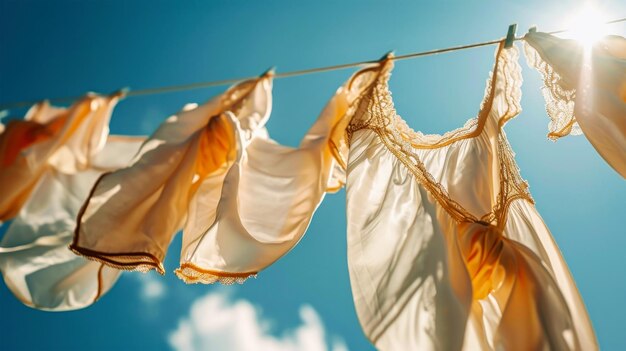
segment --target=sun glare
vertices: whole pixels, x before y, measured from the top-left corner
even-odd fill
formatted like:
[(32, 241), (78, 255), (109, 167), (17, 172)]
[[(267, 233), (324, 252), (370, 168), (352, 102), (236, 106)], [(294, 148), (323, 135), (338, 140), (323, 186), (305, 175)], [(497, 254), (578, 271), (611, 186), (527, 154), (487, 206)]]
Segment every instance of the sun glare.
[(571, 17), (567, 23), (566, 28), (570, 29), (566, 32), (562, 36), (580, 41), (585, 47), (590, 47), (598, 40), (607, 34), (606, 17), (591, 5), (587, 5), (580, 11)]

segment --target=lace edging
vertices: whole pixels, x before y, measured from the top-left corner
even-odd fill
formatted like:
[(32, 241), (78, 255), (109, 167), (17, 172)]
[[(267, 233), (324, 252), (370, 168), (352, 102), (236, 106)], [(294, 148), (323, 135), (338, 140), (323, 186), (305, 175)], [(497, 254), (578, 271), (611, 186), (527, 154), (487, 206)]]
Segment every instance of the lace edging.
[[(501, 126), (521, 112), (522, 78), (521, 68), (518, 62), (519, 52), (515, 47), (507, 49), (498, 50), (496, 59), (499, 63), (496, 68), (497, 72), (491, 72), (486, 82), (484, 93), (480, 105), (479, 113), (474, 117), (466, 121), (462, 127), (440, 134), (428, 134), (412, 129), (396, 111), (391, 92), (388, 86), (388, 82), (393, 66), (393, 62), (387, 63), (381, 70), (379, 77), (369, 93), (369, 100), (359, 104), (353, 113), (366, 116), (358, 121), (352, 121), (348, 129), (349, 137), (354, 132), (372, 125), (384, 128), (390, 126), (391, 130), (398, 132), (399, 136), (414, 147), (419, 148), (438, 148), (449, 144), (459, 139), (471, 137), (482, 129), (486, 116), (482, 116), (485, 110), (490, 104), (495, 89), (502, 89), (507, 109), (500, 117), (499, 125)], [(377, 120), (371, 114), (372, 104), (377, 105), (379, 114), (387, 117)], [(503, 78), (504, 85), (496, 87), (494, 85), (494, 73)]]
[[(378, 82), (370, 93), (370, 98), (367, 104), (362, 104), (358, 113), (363, 118), (353, 119), (348, 129), (349, 133), (362, 129), (369, 129), (378, 135), (389, 151), (393, 153), (440, 204), (452, 218), (459, 222), (470, 221), (474, 222), (479, 220), (449, 196), (447, 191), (427, 170), (415, 152), (414, 148), (438, 148), (466, 138), (471, 138), (481, 133), (492, 106), (498, 88), (506, 104), (506, 109), (499, 112), (498, 124), (500, 128), (498, 134), (500, 139), (505, 138), (502, 126), (521, 111), (520, 101), (521, 93), (521, 68), (518, 62), (519, 54), (516, 48), (506, 49), (501, 48), (497, 51), (496, 64), (487, 82), (485, 93), (478, 117), (469, 120), (465, 126), (442, 135), (426, 135), (412, 130), (396, 112), (387, 84), (390, 69), (383, 70)], [(529, 193), (527, 183), (521, 179), (518, 168), (512, 156), (512, 151), (508, 145), (499, 145), (498, 155), (500, 166), (500, 193), (491, 212), (484, 215), (490, 223), (495, 222), (503, 226), (509, 204), (515, 199), (522, 198), (532, 203), (532, 198)], [(498, 76), (502, 83), (496, 82)]]
[[(498, 74), (504, 77), (504, 85), (503, 87), (507, 110), (501, 117), (499, 122), (500, 126), (504, 125), (507, 122), (518, 115), (522, 112), (521, 102), (522, 96), (522, 87), (523, 81), (522, 70), (519, 61), (519, 50), (515, 47), (504, 49), (501, 53), (502, 64), (498, 68)], [(481, 110), (483, 107), (481, 104)]]
[(187, 284), (199, 284), (197, 283), (208, 284), (220, 283), (224, 285), (243, 284), (248, 278), (257, 278), (257, 272), (241, 273), (234, 273), (214, 271), (201, 268), (191, 263), (183, 263), (179, 268), (174, 271), (177, 276)]
[(119, 270), (130, 271), (135, 271), (143, 273), (147, 273), (151, 270), (157, 271), (160, 275), (164, 275), (165, 271), (162, 263), (157, 260), (150, 255), (146, 254), (135, 254), (135, 253), (126, 255), (120, 254), (115, 255), (116, 258), (134, 260), (131, 262), (123, 262), (114, 260), (105, 253), (97, 252), (79, 247), (72, 244), (67, 248), (75, 254), (89, 260), (101, 263), (102, 264)]
[(582, 132), (576, 120), (574, 113), (576, 93), (576, 89), (569, 89), (564, 86), (563, 79), (550, 64), (543, 59), (537, 50), (532, 47), (528, 42), (524, 42), (524, 52), (528, 65), (537, 70), (542, 76), (543, 82), (542, 93), (546, 102), (545, 107), (547, 113), (550, 119), (548, 139), (555, 141), (559, 138), (569, 135), (580, 135)]

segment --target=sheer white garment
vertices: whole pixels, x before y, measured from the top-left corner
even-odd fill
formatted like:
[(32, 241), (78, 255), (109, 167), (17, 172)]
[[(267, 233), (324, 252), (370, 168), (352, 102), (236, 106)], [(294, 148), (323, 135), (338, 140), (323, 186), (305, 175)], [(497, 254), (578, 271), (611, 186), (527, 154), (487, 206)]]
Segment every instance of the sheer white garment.
[(542, 74), (544, 81), (543, 91), (546, 102), (546, 109), (551, 120), (549, 137), (555, 139), (570, 134), (584, 134), (604, 160), (626, 179), (626, 39), (618, 36), (607, 36), (588, 48), (574, 40), (562, 39), (546, 33), (532, 32), (525, 36), (525, 50), (528, 63)]
[(238, 148), (254, 137), (255, 132), (262, 129), (271, 109), (271, 77), (265, 76), (236, 85), (201, 106), (188, 106), (181, 112), (168, 118), (144, 144), (129, 167), (104, 175), (97, 181), (78, 218), (78, 224), (71, 249), (76, 253), (118, 269), (145, 271), (153, 269), (164, 275), (162, 262), (173, 236), (185, 225), (189, 227), (201, 227), (204, 223), (195, 223), (197, 216), (188, 214), (189, 209), (196, 209), (213, 196), (215, 202), (219, 194), (213, 186), (221, 183), (236, 157)]
[[(352, 89), (347, 86), (340, 88), (324, 109), (297, 148), (283, 146), (270, 139), (266, 133), (256, 133), (246, 146), (238, 148), (237, 157), (224, 178), (213, 179), (204, 183), (198, 192), (197, 200), (190, 208), (190, 220), (184, 230), (181, 266), (177, 271), (179, 277), (189, 283), (211, 283), (217, 281), (224, 283), (242, 282), (268, 266), (292, 249), (303, 236), (315, 211), (327, 191), (337, 191), (343, 184), (344, 172), (337, 164), (333, 156), (337, 145), (328, 143), (335, 128), (341, 124), (351, 101), (358, 95), (358, 88)], [(244, 138), (240, 138), (240, 144), (244, 144)]]
[(348, 126), (349, 154), (347, 173), (348, 259), (353, 296), (359, 320), (367, 337), (381, 350), (597, 350), (596, 340), (585, 308), (560, 252), (534, 206), (525, 182), (521, 179), (502, 126), (520, 112), (521, 78), (516, 48), (503, 49), (501, 45), (479, 114), (462, 128), (442, 135), (424, 135), (409, 128), (395, 112), (387, 82), (394, 63), (389, 59), (362, 72), (357, 81), (373, 82), (360, 100)]
[(93, 183), (102, 172), (125, 166), (140, 145), (140, 138), (108, 137), (108, 124), (112, 110), (118, 100), (118, 96), (108, 97), (89, 95), (68, 109), (50, 107), (47, 103), (38, 104), (29, 111), (25, 120), (12, 121), (2, 136), (2, 173), (15, 191), (3, 192), (5, 203), (12, 207), (7, 213), (18, 213), (0, 242), (0, 270), (8, 287), (20, 301), (29, 306), (39, 309), (55, 311), (72, 310), (87, 307), (110, 289), (119, 275), (118, 271), (74, 255), (68, 248), (76, 222), (75, 218)]

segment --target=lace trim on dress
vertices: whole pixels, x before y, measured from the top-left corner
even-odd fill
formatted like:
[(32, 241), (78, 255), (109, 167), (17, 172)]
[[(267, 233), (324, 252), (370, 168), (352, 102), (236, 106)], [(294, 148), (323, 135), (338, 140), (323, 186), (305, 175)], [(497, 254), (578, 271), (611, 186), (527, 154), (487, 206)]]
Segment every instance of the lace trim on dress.
[(196, 283), (211, 284), (218, 282), (224, 285), (243, 284), (248, 278), (257, 278), (257, 272), (241, 273), (233, 273), (209, 270), (201, 268), (191, 263), (183, 263), (180, 268), (176, 269), (175, 274), (183, 281), (188, 284)]
[(490, 223), (497, 223), (500, 230), (504, 228), (509, 207), (514, 200), (523, 199), (533, 204), (535, 203), (530, 193), (528, 183), (521, 177), (520, 170), (514, 158), (515, 154), (510, 146), (505, 134), (504, 130), (500, 130), (498, 137), (498, 151), (500, 167), (500, 189), (497, 201), (492, 211), (480, 220)]
[[(498, 54), (498, 58), (501, 69), (498, 73), (500, 76), (504, 76), (505, 85), (503, 86), (507, 110), (500, 118), (499, 122), (499, 126), (502, 127), (511, 119), (518, 115), (522, 110), (521, 104), (522, 94), (522, 86), (523, 80), (521, 68), (519, 64), (519, 52), (517, 48), (509, 48)], [(491, 71), (490, 74), (489, 83), (491, 81), (493, 73)], [(484, 107), (482, 103), (480, 108), (482, 111)], [(487, 95), (487, 89), (484, 94)]]
[[(367, 99), (373, 86), (376, 82), (380, 74), (381, 64), (379, 63), (356, 72), (345, 85), (340, 88), (347, 90), (349, 104), (342, 118), (333, 127), (331, 131), (329, 141), (328, 141), (331, 153), (336, 161), (343, 174), (347, 168), (347, 163), (348, 147), (351, 135), (349, 127), (353, 122), (353, 117), (360, 111), (362, 103)], [(341, 188), (345, 185), (345, 179), (339, 179)], [(352, 96), (352, 92), (356, 92), (356, 96)]]
[[(490, 72), (485, 89), (479, 112), (477, 116), (469, 120), (461, 127), (443, 134), (423, 134), (422, 132), (413, 130), (396, 111), (391, 92), (388, 84), (393, 68), (393, 61), (388, 61), (383, 66), (373, 90), (367, 91), (371, 94), (369, 102), (359, 104), (357, 112), (363, 115), (369, 114), (370, 118), (350, 125), (350, 133), (366, 126), (376, 125), (380, 127), (389, 127), (392, 131), (396, 129), (401, 137), (409, 142), (413, 147), (425, 149), (442, 147), (459, 140), (476, 136), (481, 132), (490, 109), (495, 87), (492, 86), (495, 81), (494, 73)], [(500, 117), (499, 124), (501, 126), (521, 112), (521, 86), (523, 80), (518, 62), (519, 58), (519, 53), (516, 47), (498, 52), (496, 68), (498, 76), (504, 76), (503, 80), (505, 84), (503, 88), (507, 109)], [(378, 118), (374, 118), (372, 102), (378, 107)], [(394, 116), (389, 119), (385, 116)], [(372, 101), (373, 96), (377, 101)]]
[(502, 74), (504, 84), (503, 88), (507, 109), (500, 117), (498, 123), (499, 128), (521, 111), (520, 103), (522, 78), (518, 60), (519, 55), (517, 49), (513, 48), (505, 50), (501, 47), (498, 51), (495, 68), (487, 82), (485, 93), (478, 116), (470, 120), (462, 127), (441, 135), (434, 134), (428, 135), (412, 130), (396, 112), (388, 85), (388, 82), (393, 65), (391, 61), (383, 62), (377, 81), (363, 98), (359, 101), (357, 110), (346, 131), (348, 141), (357, 130), (368, 129), (376, 133), (390, 152), (396, 156), (449, 214), (453, 218), (458, 222), (478, 222), (497, 223), (498, 227), (503, 227), (507, 209), (512, 201), (521, 198), (533, 203), (527, 184), (521, 177), (512, 152), (503, 130), (498, 133), (498, 158), (500, 165), (500, 189), (496, 203), (491, 212), (478, 219), (450, 197), (446, 189), (428, 172), (416, 153), (415, 148), (430, 149), (440, 148), (460, 140), (475, 137), (481, 133), (491, 110), (496, 87), (495, 88), (496, 77)]
[(161, 262), (155, 256), (145, 253), (129, 253), (113, 254), (90, 250), (79, 247), (72, 243), (69, 248), (73, 253), (92, 261), (98, 262), (104, 265), (121, 270), (130, 271), (136, 271), (146, 273), (152, 269), (156, 270), (159, 274), (164, 275), (165, 271)]
[(568, 135), (579, 135), (583, 133), (577, 122), (574, 114), (576, 93), (576, 89), (571, 89), (566, 87), (561, 76), (555, 71), (551, 65), (542, 59), (540, 54), (528, 43), (524, 41), (524, 52), (528, 65), (534, 68), (541, 73), (544, 85), (542, 88), (542, 93), (546, 102), (545, 108), (548, 115), (551, 120), (548, 127), (549, 129), (548, 139), (555, 141), (561, 137)]

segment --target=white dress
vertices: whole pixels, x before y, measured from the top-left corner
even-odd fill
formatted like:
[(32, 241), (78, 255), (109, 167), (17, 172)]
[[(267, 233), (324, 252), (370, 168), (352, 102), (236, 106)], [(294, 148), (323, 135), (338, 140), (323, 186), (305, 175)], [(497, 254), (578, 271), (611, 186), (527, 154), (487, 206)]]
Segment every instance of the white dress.
[(348, 262), (354, 300), (359, 320), (367, 337), (381, 350), (597, 350), (597, 344), (586, 310), (559, 250), (534, 206), (526, 184), (521, 178), (503, 129), (504, 124), (520, 112), (521, 78), (516, 48), (503, 49), (501, 45), (479, 114), (463, 127), (443, 135), (424, 135), (409, 128), (395, 111), (388, 86), (388, 79), (394, 63), (389, 59), (362, 72), (357, 81), (370, 86), (358, 103), (347, 130), (349, 146), (347, 169)]
[(5, 134), (0, 136), (14, 146), (28, 144), (29, 133), (20, 133), (23, 123), (28, 131), (43, 131), (45, 139), (21, 149), (9, 167), (0, 169), (0, 173), (9, 172), (21, 174), (22, 178), (7, 178), (18, 189), (26, 193), (23, 201), (10, 202), (15, 208), (9, 212), (19, 211), (0, 242), (0, 268), (7, 286), (21, 302), (33, 308), (54, 311), (73, 310), (89, 306), (110, 289), (118, 278), (119, 271), (75, 255), (68, 249), (76, 223), (75, 218), (93, 183), (102, 172), (109, 171), (125, 166), (140, 146), (141, 138), (108, 136), (108, 123), (111, 111), (117, 101), (117, 97), (108, 98), (91, 95), (79, 101), (68, 110), (53, 108), (44, 103), (32, 108), (25, 121), (10, 122)]
[(525, 51), (527, 60), (530, 66), (536, 68), (542, 75), (544, 82), (543, 92), (546, 102), (546, 109), (551, 120), (548, 137), (554, 140), (570, 134), (584, 134), (604, 160), (626, 179), (626, 39), (618, 36), (606, 36), (589, 48), (574, 40), (562, 39), (546, 33), (532, 32), (525, 36)]

